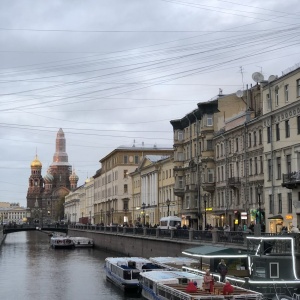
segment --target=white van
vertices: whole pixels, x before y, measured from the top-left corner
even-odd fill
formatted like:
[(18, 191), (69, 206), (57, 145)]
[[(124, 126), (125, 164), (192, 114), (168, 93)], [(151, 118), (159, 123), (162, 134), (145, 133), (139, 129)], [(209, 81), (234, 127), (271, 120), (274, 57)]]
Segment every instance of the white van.
[(167, 216), (169, 217), (164, 217), (160, 219), (159, 226), (158, 228), (161, 229), (176, 229), (177, 227), (181, 227), (181, 218), (174, 216)]

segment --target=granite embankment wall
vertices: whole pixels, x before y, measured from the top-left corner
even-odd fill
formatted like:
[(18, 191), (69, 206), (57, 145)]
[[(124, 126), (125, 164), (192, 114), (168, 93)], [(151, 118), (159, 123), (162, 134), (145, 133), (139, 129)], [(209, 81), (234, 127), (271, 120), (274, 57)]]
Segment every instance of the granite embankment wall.
[(82, 236), (92, 238), (95, 244), (95, 247), (105, 251), (113, 253), (113, 252), (121, 254), (125, 256), (151, 257), (166, 256), (182, 256), (182, 251), (186, 250), (186, 249), (199, 246), (205, 243), (193, 242), (186, 240), (181, 240), (143, 236), (126, 235), (110, 232), (99, 232), (73, 229), (69, 229), (68, 234), (70, 236)]

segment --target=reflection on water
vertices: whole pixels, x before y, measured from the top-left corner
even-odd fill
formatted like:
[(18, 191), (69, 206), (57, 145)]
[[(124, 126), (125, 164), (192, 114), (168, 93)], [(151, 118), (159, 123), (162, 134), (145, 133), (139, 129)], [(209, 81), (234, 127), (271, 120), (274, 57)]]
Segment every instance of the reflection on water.
[(1, 299), (12, 299), (33, 300), (38, 299), (69, 300), (86, 299), (91, 300), (98, 299), (113, 300), (124, 299), (135, 299), (125, 295), (113, 285), (106, 281), (104, 267), (104, 259), (112, 254), (93, 249), (65, 249), (55, 250), (50, 247), (48, 234), (37, 231), (28, 231), (8, 234), (5, 241), (0, 248), (0, 293)]

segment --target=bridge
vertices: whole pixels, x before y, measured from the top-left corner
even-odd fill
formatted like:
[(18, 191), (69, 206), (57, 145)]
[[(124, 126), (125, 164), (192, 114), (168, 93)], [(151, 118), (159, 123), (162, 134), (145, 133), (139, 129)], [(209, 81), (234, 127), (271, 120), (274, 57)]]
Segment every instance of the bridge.
[(7, 234), (16, 232), (25, 231), (32, 231), (37, 230), (53, 232), (57, 232), (68, 233), (68, 229), (67, 225), (54, 225), (56, 224), (42, 225), (41, 227), (35, 226), (37, 225), (25, 224), (20, 225), (14, 224), (10, 225), (6, 225), (2, 226), (3, 232), (3, 234)]

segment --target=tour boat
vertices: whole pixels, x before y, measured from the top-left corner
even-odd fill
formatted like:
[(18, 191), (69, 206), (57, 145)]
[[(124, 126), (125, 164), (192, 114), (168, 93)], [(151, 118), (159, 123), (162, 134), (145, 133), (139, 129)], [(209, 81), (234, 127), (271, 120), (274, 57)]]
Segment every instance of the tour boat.
[[(196, 300), (204, 299), (215, 300), (233, 299), (240, 300), (259, 300), (263, 299), (262, 294), (235, 286), (233, 293), (229, 295), (223, 295), (223, 288), (225, 284), (219, 282), (214, 284), (214, 286), (210, 292), (206, 291), (202, 288), (203, 276), (189, 272), (181, 271), (156, 271), (154, 270), (150, 272), (144, 272), (140, 274), (140, 279), (142, 290), (142, 296), (149, 300), (162, 300), (173, 299)], [(193, 291), (188, 287), (193, 286)]]
[(68, 237), (73, 241), (75, 248), (89, 248), (94, 247), (94, 243), (93, 239), (85, 237)]
[(52, 236), (50, 239), (50, 243), (51, 247), (55, 249), (66, 248), (72, 248), (74, 247), (74, 243), (69, 237), (63, 236)]
[(160, 269), (161, 267), (155, 265), (149, 260), (144, 258), (136, 257), (109, 257), (105, 259), (106, 278), (120, 288), (126, 292), (140, 293), (141, 289), (140, 290), (139, 276), (141, 272), (156, 269)]
[[(295, 235), (275, 235), (273, 236), (247, 236), (247, 251), (243, 252), (243, 250), (213, 246), (203, 246), (191, 248), (183, 251), (183, 254), (196, 258), (209, 265), (210, 271), (215, 272), (214, 276), (219, 276), (217, 272), (217, 265), (222, 257), (225, 261), (229, 270), (226, 277), (233, 285), (238, 285), (261, 293), (270, 298), (276, 294), (277, 296), (282, 295), (291, 296), (294, 294), (300, 294), (300, 281), (299, 276), (300, 257), (295, 252), (298, 246), (299, 238)], [(191, 267), (182, 267), (186, 271), (193, 272), (199, 274), (205, 272)]]

